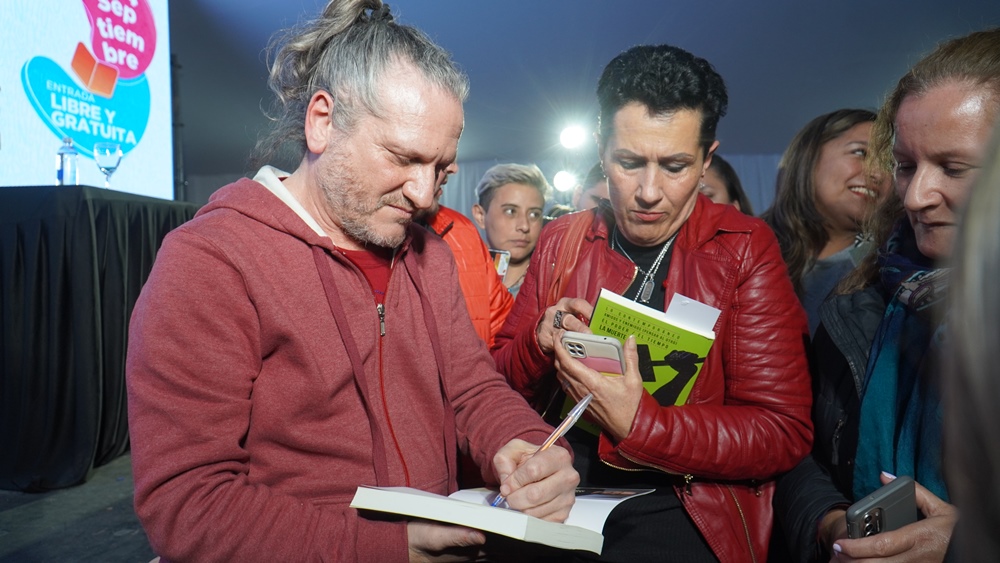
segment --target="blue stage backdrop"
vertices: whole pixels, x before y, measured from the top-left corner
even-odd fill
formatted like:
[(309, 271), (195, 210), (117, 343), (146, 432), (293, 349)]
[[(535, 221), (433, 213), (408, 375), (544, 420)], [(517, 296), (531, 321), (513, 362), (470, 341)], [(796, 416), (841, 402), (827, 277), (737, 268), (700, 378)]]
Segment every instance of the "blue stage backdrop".
[(56, 153), (65, 137), (71, 138), (79, 153), (79, 182), (85, 185), (104, 186), (104, 178), (93, 160), (93, 145), (101, 141), (119, 142), (125, 156), (111, 180), (112, 189), (173, 200), (173, 170), (168, 6), (166, 0), (5, 0), (0, 3), (0, 21), (5, 30), (0, 35), (0, 186), (49, 185), (56, 183)]

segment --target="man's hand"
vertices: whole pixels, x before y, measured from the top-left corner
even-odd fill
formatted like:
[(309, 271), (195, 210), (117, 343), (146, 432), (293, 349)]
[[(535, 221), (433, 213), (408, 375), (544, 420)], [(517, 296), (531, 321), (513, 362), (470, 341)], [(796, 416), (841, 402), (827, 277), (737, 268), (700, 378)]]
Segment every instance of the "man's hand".
[(485, 535), (480, 531), (464, 527), (435, 523), (423, 520), (413, 520), (407, 523), (407, 532), (409, 552), (409, 561), (413, 563), (450, 562), (475, 560), (480, 558), (484, 555), (480, 548), (486, 541)]
[(617, 442), (623, 440), (629, 433), (639, 405), (643, 390), (641, 375), (639, 374), (637, 350), (634, 336), (628, 338), (624, 345), (625, 373), (620, 377), (605, 376), (572, 357), (564, 348), (560, 347), (555, 352), (557, 375), (565, 391), (574, 401), (578, 401), (588, 393), (593, 394), (593, 398), (587, 410), (587, 418), (594, 421)]
[(500, 491), (510, 507), (535, 517), (562, 523), (568, 516), (575, 499), (575, 490), (581, 478), (572, 466), (571, 456), (566, 449), (555, 445), (536, 453), (538, 446), (515, 438), (499, 450), (493, 460), (498, 479), (501, 484)]
[[(958, 515), (957, 508), (943, 501), (918, 483), (916, 487), (916, 503), (918, 508), (926, 518), (896, 530), (858, 539), (838, 539), (833, 546), (833, 561), (925, 562), (940, 562), (944, 559)], [(884, 473), (880, 476), (884, 485), (894, 478)]]
[[(536, 326), (536, 339), (539, 347), (545, 354), (551, 354), (558, 345), (558, 340), (562, 330), (590, 333), (590, 329), (582, 319), (589, 320), (593, 313), (593, 307), (586, 299), (564, 297), (545, 311)], [(555, 326), (556, 314), (561, 311), (559, 327)]]

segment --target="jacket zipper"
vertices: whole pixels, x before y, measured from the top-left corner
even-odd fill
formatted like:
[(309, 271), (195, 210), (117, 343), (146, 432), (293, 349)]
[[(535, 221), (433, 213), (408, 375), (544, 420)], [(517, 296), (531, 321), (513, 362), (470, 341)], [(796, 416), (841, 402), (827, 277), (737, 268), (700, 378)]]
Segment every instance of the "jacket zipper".
[(727, 488), (738, 510), (743, 526), (751, 559), (755, 563), (757, 560), (753, 547), (746, 518), (741, 506), (733, 490), (731, 485), (726, 485)]
[[(733, 490), (731, 485), (725, 485), (736, 506), (740, 516), (752, 561), (756, 563), (757, 559), (754, 551), (749, 531), (749, 527), (743, 510)], [(693, 497), (691, 484), (695, 477), (691, 473), (683, 474), (685, 494)], [(631, 469), (618, 467), (601, 459), (604, 464), (614, 468), (627, 471), (649, 471), (645, 469)], [(672, 475), (679, 475), (679, 474), (653, 464), (645, 464)], [(619, 452), (619, 454), (635, 463), (643, 463), (629, 456), (623, 452)], [(754, 481), (755, 493), (758, 497), (762, 494), (759, 487), (759, 484)]]
[(380, 336), (384, 337), (386, 333), (385, 330), (385, 308), (383, 303), (377, 303), (376, 308), (379, 319)]
[(636, 468), (624, 468), (615, 465), (602, 459), (601, 462), (610, 467), (620, 470), (633, 472), (652, 471), (656, 470), (671, 475), (683, 477), (686, 495), (692, 496), (691, 483), (694, 479), (693, 474), (681, 474), (667, 469), (654, 464), (639, 461), (629, 456), (623, 452), (619, 451), (618, 453), (630, 461), (641, 465), (645, 465), (654, 469)]
[[(731, 485), (725, 485), (737, 508), (743, 527), (751, 559), (754, 563), (758, 562), (754, 551), (745, 514), (733, 490)], [(623, 452), (619, 451), (620, 455), (635, 463), (641, 463), (648, 465), (666, 473), (673, 475), (679, 475), (678, 473), (670, 471), (657, 465), (641, 462), (629, 456)], [(685, 494), (693, 497), (691, 484), (694, 479), (693, 474), (683, 474)], [(622, 468), (601, 459), (604, 464), (617, 469), (627, 471), (650, 471), (647, 469)], [(761, 493), (758, 482), (755, 486), (755, 494), (760, 497)]]
[(839, 448), (842, 429), (846, 422), (845, 418), (839, 418), (833, 432), (832, 439), (831, 462), (834, 466), (839, 464)]

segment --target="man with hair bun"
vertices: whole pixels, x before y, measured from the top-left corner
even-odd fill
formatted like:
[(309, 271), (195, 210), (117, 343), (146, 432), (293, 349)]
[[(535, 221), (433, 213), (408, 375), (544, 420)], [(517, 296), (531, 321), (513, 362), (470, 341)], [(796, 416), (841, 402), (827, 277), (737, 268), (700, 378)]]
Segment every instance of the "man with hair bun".
[(454, 171), (468, 81), (445, 52), (415, 28), (397, 24), (381, 0), (332, 0), (319, 18), (287, 32), (274, 49), (269, 83), (277, 98), (275, 128), (257, 147), (263, 161), (288, 147), (300, 160), (291, 174), (266, 165), (255, 176), (221, 188), (193, 220), (168, 235), (134, 310), (130, 328), (127, 376), (136, 511), (155, 551), (165, 559), (205, 561), (432, 561), (482, 557), (485, 535), (474, 529), (360, 513), (348, 507), (358, 485), (407, 486), (445, 495), (456, 490), (456, 450), (470, 454), (488, 482), (499, 484), (511, 507), (540, 518), (563, 522), (571, 508), (578, 479), (568, 449), (556, 446), (534, 453), (552, 429), (505, 383), (469, 319), (450, 249), (440, 238), (411, 222), (415, 213), (431, 207), (435, 191)]

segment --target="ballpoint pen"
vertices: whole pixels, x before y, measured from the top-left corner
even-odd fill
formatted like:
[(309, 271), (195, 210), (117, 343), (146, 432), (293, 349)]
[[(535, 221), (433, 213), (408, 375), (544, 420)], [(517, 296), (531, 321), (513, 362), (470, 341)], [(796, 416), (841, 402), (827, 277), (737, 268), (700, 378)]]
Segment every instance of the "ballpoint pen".
[[(571, 409), (565, 418), (553, 431), (538, 449), (532, 455), (536, 454), (547, 449), (565, 434), (578, 420), (586, 409), (593, 398), (593, 394), (587, 394)], [(505, 501), (505, 497), (499, 493), (490, 505), (492, 507), (498, 507)]]

